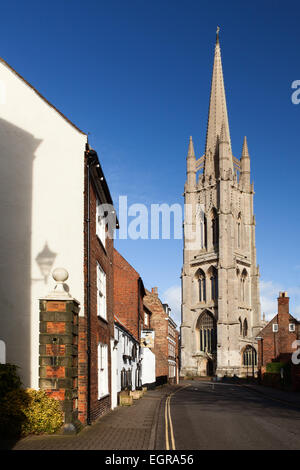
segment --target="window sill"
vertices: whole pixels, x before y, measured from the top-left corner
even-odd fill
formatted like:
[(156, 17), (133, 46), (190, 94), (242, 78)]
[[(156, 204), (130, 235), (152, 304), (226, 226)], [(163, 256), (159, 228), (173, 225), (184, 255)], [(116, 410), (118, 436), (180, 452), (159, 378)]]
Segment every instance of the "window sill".
[(98, 319), (106, 323), (107, 324), (108, 324), (108, 320), (101, 316), (102, 315), (97, 315)]
[(108, 393), (100, 397), (98, 397), (98, 401), (100, 401), (110, 396), (110, 394)]
[(98, 235), (96, 233), (96, 238), (97, 238), (100, 245), (104, 252), (105, 252), (105, 253), (107, 257), (107, 252), (105, 246)]

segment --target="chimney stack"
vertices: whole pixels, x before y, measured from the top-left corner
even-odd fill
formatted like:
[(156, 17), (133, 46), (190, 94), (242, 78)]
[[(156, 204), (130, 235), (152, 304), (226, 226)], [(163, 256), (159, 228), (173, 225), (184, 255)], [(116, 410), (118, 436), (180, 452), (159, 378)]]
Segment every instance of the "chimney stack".
[(287, 315), (289, 314), (289, 298), (287, 292), (279, 292), (278, 303), (278, 314)]
[(156, 287), (152, 287), (151, 292), (154, 294), (158, 295), (158, 288)]

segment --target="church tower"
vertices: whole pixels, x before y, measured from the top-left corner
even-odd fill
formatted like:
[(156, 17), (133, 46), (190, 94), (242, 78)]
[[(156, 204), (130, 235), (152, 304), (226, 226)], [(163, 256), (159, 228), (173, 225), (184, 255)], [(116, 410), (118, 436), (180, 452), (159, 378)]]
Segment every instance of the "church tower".
[(192, 136), (189, 142), (187, 158), (187, 179), (185, 185), (184, 256), (182, 274), (181, 371), (181, 375), (201, 376), (212, 375), (255, 375), (257, 371), (257, 343), (255, 338), (261, 328), (259, 288), (259, 269), (256, 263), (255, 228), (255, 219), (253, 211), (253, 185), (250, 181), (250, 158), (246, 136), (244, 140), (240, 159), (233, 156), (232, 150), (223, 76), (218, 28), (215, 49), (206, 138), (205, 153), (201, 158), (196, 158)]

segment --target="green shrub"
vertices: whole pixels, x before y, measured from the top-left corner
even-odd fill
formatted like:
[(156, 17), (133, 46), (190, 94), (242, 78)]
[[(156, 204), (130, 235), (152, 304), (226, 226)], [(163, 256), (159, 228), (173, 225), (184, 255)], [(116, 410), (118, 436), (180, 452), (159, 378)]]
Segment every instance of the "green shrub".
[(39, 391), (31, 389), (21, 390), (10, 391), (0, 402), (0, 414), (1, 418), (0, 427), (0, 434), (5, 437), (12, 436), (24, 436), (30, 434), (53, 433), (59, 430), (63, 423), (63, 414), (58, 400), (51, 398), (43, 391)]
[(53, 433), (59, 430), (59, 429), (63, 424), (63, 415), (59, 401), (48, 396), (45, 391), (39, 390), (28, 389), (27, 392), (30, 400), (29, 405), (24, 411), (27, 419), (26, 420), (23, 427), (25, 433), (32, 433), (36, 434), (43, 433)]
[(21, 387), (21, 381), (17, 373), (17, 366), (12, 364), (0, 364), (0, 400), (5, 397), (6, 394), (13, 390), (19, 390)]
[(285, 364), (286, 363), (280, 362), (271, 362), (266, 365), (266, 372), (269, 373), (276, 374), (280, 374), (281, 367), (282, 368), (284, 368)]

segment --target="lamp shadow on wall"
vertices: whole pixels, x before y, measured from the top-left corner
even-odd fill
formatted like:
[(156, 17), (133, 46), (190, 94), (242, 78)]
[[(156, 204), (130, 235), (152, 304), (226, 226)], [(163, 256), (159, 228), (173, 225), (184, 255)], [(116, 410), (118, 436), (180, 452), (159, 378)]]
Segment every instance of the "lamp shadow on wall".
[(32, 195), (33, 165), (36, 150), (42, 141), (26, 131), (5, 120), (0, 117), (0, 162), (1, 166), (0, 177), (0, 214), (1, 218), (0, 241), (0, 339), (6, 343), (6, 361), (15, 364), (20, 367), (21, 380), (26, 387), (30, 384), (31, 346), (31, 241), (32, 219)]

